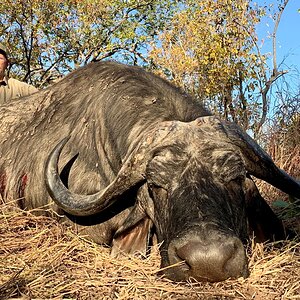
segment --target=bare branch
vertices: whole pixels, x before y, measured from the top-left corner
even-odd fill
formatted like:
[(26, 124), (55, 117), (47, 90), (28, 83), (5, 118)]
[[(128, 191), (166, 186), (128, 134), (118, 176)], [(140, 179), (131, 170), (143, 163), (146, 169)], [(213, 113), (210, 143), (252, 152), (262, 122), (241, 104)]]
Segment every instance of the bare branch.
[(278, 28), (282, 14), (285, 8), (289, 1), (290, 0), (285, 0), (283, 4), (279, 9), (279, 12), (275, 23), (273, 32), (272, 37), (273, 43), (273, 74), (276, 74), (277, 72), (277, 66), (276, 47), (276, 37)]
[(272, 84), (279, 78), (288, 72), (287, 70), (283, 71), (278, 71), (277, 63), (276, 50), (276, 39), (277, 31), (280, 21), (283, 12), (289, 0), (285, 0), (282, 6), (280, 7), (275, 24), (272, 36), (273, 42), (273, 68), (271, 77), (267, 80), (264, 87), (261, 91), (262, 99), (262, 113), (261, 118), (256, 128), (256, 134), (257, 132), (258, 134), (261, 129), (263, 124), (265, 123), (268, 110), (268, 102), (267, 95), (269, 91)]
[(263, 124), (265, 123), (268, 110), (268, 102), (267, 95), (272, 84), (279, 78), (285, 74), (289, 72), (287, 71), (282, 71), (280, 72), (276, 72), (276, 74), (273, 74), (270, 79), (266, 82), (264, 89), (261, 91), (262, 101), (262, 115), (260, 121), (257, 126), (256, 130), (257, 134), (260, 130)]

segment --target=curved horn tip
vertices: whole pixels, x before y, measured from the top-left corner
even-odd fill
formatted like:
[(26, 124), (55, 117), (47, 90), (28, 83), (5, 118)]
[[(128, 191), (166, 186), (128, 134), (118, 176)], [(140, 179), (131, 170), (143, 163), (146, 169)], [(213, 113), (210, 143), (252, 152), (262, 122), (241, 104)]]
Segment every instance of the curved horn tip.
[(52, 150), (49, 155), (46, 161), (45, 168), (45, 181), (47, 189), (50, 185), (51, 186), (49, 179), (54, 174), (58, 173), (58, 169), (57, 165), (58, 163), (59, 157), (63, 148), (65, 145), (69, 140), (71, 136), (69, 135), (61, 140)]
[(62, 149), (69, 140), (70, 140), (71, 136), (72, 135), (69, 135), (67, 136), (60, 141), (55, 148), (59, 148)]

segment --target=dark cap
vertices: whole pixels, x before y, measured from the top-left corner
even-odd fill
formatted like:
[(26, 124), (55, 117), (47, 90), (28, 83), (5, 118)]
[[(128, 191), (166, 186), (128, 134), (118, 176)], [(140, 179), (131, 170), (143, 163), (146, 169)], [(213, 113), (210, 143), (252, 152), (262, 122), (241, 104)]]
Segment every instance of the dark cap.
[(0, 45), (0, 53), (4, 55), (6, 58), (7, 60), (8, 58), (8, 52), (6, 47), (1, 42)]

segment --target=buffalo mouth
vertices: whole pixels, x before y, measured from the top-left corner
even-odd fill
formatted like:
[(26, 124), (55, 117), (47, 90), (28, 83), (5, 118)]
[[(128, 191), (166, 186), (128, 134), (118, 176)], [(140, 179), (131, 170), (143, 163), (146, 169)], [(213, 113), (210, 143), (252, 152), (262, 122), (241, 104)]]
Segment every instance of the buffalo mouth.
[[(163, 273), (170, 279), (174, 281), (187, 281), (192, 279), (203, 282), (219, 282), (230, 278), (249, 277), (248, 262), (244, 247), (240, 239), (234, 236), (228, 235), (219, 235), (217, 238), (205, 243), (199, 236), (191, 236), (186, 236), (172, 240), (169, 245), (167, 250), (168, 264), (169, 266), (164, 269)], [(162, 266), (167, 265), (162, 261)]]

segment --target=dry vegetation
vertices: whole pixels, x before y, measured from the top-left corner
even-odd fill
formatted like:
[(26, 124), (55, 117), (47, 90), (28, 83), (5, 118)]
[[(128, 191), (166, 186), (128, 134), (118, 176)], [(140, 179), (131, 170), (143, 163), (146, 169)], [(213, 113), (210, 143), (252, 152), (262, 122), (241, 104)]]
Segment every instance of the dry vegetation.
[(7, 204), (1, 206), (0, 211), (1, 216), (0, 225), (0, 299), (6, 299), (22, 297), (22, 299), (59, 299), (66, 298), (71, 299), (166, 299), (299, 299), (300, 291), (300, 244), (296, 242), (285, 242), (280, 245), (272, 244), (252, 244), (249, 251), (250, 277), (246, 279), (231, 280), (221, 283), (212, 284), (206, 283), (173, 283), (163, 278), (158, 274), (160, 260), (158, 250), (154, 247), (152, 252), (148, 258), (142, 259), (132, 256), (119, 259), (112, 259), (109, 255), (109, 249), (94, 244), (75, 234), (69, 229), (50, 218), (42, 216), (36, 216), (29, 212), (23, 212)]
[[(300, 114), (296, 114), (289, 119), (290, 123), (282, 126), (276, 122), (270, 129), (266, 137), (266, 150), (270, 155), (278, 167), (286, 171), (290, 175), (300, 181)], [(300, 199), (295, 199), (290, 197), (274, 187), (262, 181), (258, 181), (258, 185), (262, 195), (271, 205), (287, 226), (292, 226), (296, 231), (300, 232)]]

